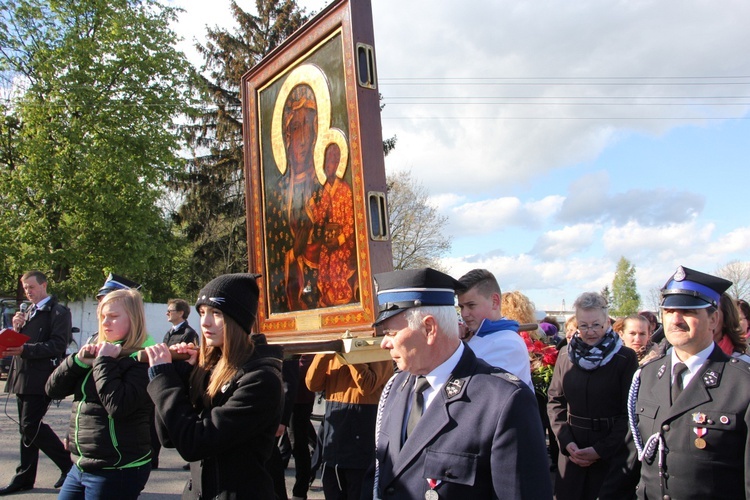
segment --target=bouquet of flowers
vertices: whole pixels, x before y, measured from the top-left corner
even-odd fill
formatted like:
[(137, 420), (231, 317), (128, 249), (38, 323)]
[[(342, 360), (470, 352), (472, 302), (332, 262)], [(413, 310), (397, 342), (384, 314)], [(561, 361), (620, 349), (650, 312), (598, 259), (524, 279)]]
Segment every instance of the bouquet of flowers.
[(549, 345), (540, 340), (532, 339), (528, 332), (520, 332), (528, 350), (530, 362), (532, 381), (536, 392), (546, 398), (548, 389), (553, 375), (555, 364), (557, 360), (558, 352), (555, 346)]

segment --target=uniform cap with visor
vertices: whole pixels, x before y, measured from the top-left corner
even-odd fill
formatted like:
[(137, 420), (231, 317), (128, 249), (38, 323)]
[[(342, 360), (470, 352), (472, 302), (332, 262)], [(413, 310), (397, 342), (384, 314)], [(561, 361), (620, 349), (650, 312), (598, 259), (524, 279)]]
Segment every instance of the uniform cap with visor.
[(679, 266), (674, 274), (667, 282), (661, 290), (662, 299), (661, 308), (666, 309), (699, 309), (711, 307), (718, 307), (721, 294), (727, 290), (732, 285), (731, 281), (681, 266)]
[(455, 292), (463, 288), (459, 282), (450, 276), (439, 271), (429, 268), (402, 270), (378, 274), (374, 275), (377, 291), (377, 298), (379, 306), (379, 313), (373, 326), (378, 326), (388, 319), (410, 308), (425, 306), (455, 306)]

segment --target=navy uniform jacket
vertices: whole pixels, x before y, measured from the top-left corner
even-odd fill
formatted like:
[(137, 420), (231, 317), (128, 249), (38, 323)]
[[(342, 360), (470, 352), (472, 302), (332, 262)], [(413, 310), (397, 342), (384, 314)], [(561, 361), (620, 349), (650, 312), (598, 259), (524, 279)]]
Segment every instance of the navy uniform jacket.
[(177, 330), (173, 332), (171, 329), (165, 334), (163, 341), (166, 345), (171, 346), (183, 342), (188, 343), (193, 342), (197, 347), (199, 344), (199, 336), (195, 330), (185, 321), (184, 321)]
[(414, 385), (414, 376), (404, 371), (396, 375), (382, 410), (377, 452), (379, 464), (378, 496), (383, 499), (422, 499), (429, 488), (427, 478), (441, 481), (436, 490), (440, 498), (459, 499), (503, 498), (512, 499), (551, 499), (552, 494), (546, 449), (537, 404), (533, 394), (517, 377), (477, 359), (470, 347), (466, 347), (450, 378), (425, 411), (418, 425), (402, 447), (401, 440), (404, 418)]
[[(654, 433), (661, 433), (666, 448), (663, 452), (664, 484), (660, 485), (658, 449), (650, 460), (644, 458), (637, 496), (642, 499), (664, 498), (685, 499), (739, 499), (750, 498), (750, 435), (750, 365), (740, 360), (725, 355), (717, 345), (705, 363), (683, 391), (675, 405), (670, 406), (671, 356), (664, 356), (644, 366), (640, 375), (640, 388), (635, 406), (630, 409), (638, 417), (638, 429), (644, 442)], [(701, 449), (696, 446), (696, 428), (707, 431), (703, 438), (706, 447)]]
[(30, 337), (24, 347), (22, 355), (13, 357), (6, 386), (5, 392), (20, 394), (26, 394), (45, 395), (45, 385), (48, 378), (54, 370), (57, 363), (65, 357), (65, 350), (71, 339), (71, 331), (72, 325), (71, 314), (68, 308), (58, 303), (54, 295), (25, 323), (20, 332)]

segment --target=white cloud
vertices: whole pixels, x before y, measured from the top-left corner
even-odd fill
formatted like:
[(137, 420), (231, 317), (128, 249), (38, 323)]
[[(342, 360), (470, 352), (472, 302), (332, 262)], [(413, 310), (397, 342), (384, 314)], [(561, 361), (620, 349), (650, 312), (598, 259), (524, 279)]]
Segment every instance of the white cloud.
[[(704, 116), (745, 116), (749, 106), (694, 106), (674, 97), (737, 95), (735, 85), (714, 86), (684, 85), (691, 82), (657, 77), (746, 74), (747, 60), (738, 47), (750, 45), (750, 33), (744, 20), (750, 17), (750, 4), (736, 0), (718, 9), (712, 4), (696, 0), (681, 1), (603, 2), (592, 1), (529, 3), (469, 0), (460, 4), (413, 1), (380, 0), (373, 3), (381, 91), (387, 105), (383, 112), (385, 135), (398, 134), (399, 146), (388, 159), (389, 166), (410, 162), (432, 192), (472, 190), (481, 193), (502, 189), (508, 194), (514, 185), (527, 183), (552, 170), (595, 158), (608, 146), (633, 131), (658, 136), (679, 125), (705, 123)], [(401, 86), (387, 78), (417, 77), (427, 79)], [(466, 117), (470, 119), (395, 119), (425, 117)], [(500, 105), (489, 104), (488, 96), (501, 96)], [(439, 80), (473, 78), (462, 85), (452, 85), (461, 80)], [(491, 86), (476, 78), (495, 78)], [(414, 20), (419, 18), (419, 29), (414, 29)]]
[(533, 200), (525, 203), (516, 197), (502, 197), (456, 204), (466, 198), (455, 195), (439, 195), (435, 199), (445, 200), (442, 211), (449, 217), (450, 233), (456, 237), (480, 234), (487, 234), (513, 227), (531, 228), (536, 229), (540, 228), (545, 221), (552, 218), (563, 202), (563, 198), (557, 195), (549, 196), (537, 201)]
[(593, 224), (581, 224), (573, 226), (567, 226), (563, 229), (551, 231), (543, 234), (539, 237), (530, 253), (544, 260), (555, 260), (567, 257), (582, 250), (587, 249), (594, 241), (597, 236), (597, 227)]
[(718, 238), (717, 241), (708, 246), (707, 253), (715, 255), (722, 255), (728, 261), (733, 259), (732, 255), (737, 254), (744, 255), (747, 259), (747, 255), (750, 250), (750, 227), (747, 226), (738, 228)]

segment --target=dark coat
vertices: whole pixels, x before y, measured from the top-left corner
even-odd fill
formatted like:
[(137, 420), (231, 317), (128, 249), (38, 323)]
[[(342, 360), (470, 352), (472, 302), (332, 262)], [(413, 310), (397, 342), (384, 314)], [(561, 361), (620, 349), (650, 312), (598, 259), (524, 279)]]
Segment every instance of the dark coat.
[[(652, 459), (643, 461), (638, 492), (638, 497), (651, 499), (669, 496), (676, 499), (727, 499), (750, 498), (750, 398), (750, 365), (741, 360), (726, 355), (716, 345), (706, 362), (683, 391), (675, 405), (670, 405), (671, 356), (664, 356), (644, 366), (640, 374), (640, 388), (634, 409), (638, 419), (638, 429), (644, 441), (655, 432), (661, 435), (668, 451), (663, 455), (665, 480), (663, 489), (660, 480), (657, 451)], [(695, 428), (706, 429), (704, 449), (695, 446)]]
[(406, 372), (399, 373), (394, 379), (383, 408), (377, 451), (379, 466), (379, 497), (386, 499), (422, 499), (429, 488), (426, 478), (443, 481), (435, 488), (440, 498), (457, 499), (505, 498), (510, 499), (550, 499), (552, 492), (542, 428), (534, 395), (522, 381), (500, 368), (494, 368), (476, 357), (472, 350), (467, 346), (451, 377), (426, 410), (414, 431), (402, 446), (401, 441), (403, 422), (414, 384), (414, 376)]
[(185, 321), (184, 321), (177, 330), (173, 332), (171, 329), (164, 336), (163, 342), (169, 346), (183, 342), (188, 343), (192, 342), (195, 346), (199, 345), (200, 338), (197, 332)]
[(14, 356), (11, 364), (5, 391), (10, 393), (44, 395), (46, 382), (58, 363), (65, 357), (65, 350), (71, 339), (71, 315), (68, 308), (57, 302), (56, 298), (52, 296), (49, 301), (36, 311), (34, 315), (23, 327), (20, 332), (31, 337), (25, 344), (23, 352), (20, 356)]
[[(624, 447), (627, 430), (627, 400), (630, 383), (638, 366), (636, 353), (623, 345), (607, 364), (592, 371), (582, 370), (569, 359), (567, 346), (560, 351), (549, 390), (547, 409), (551, 426), (559, 444), (560, 452), (555, 486), (556, 498), (578, 500), (597, 497), (615, 459), (625, 461), (627, 452)], [(593, 447), (601, 458), (589, 467), (581, 467), (571, 462), (566, 446), (573, 442), (580, 448)], [(586, 419), (608, 419), (605, 421), (592, 422), (588, 429), (585, 422), (575, 421), (576, 425), (569, 424), (569, 415)]]
[(70, 447), (74, 463), (84, 471), (91, 471), (106, 468), (144, 465), (151, 462), (150, 424), (153, 405), (146, 391), (148, 381), (147, 364), (138, 362), (133, 356), (114, 358), (106, 356), (96, 358), (92, 367), (81, 366), (76, 360), (77, 355), (71, 355), (53, 372), (46, 385), (47, 394), (54, 399), (63, 399), (70, 394), (74, 395), (69, 429)]
[(272, 481), (264, 466), (275, 444), (275, 434), (281, 419), (283, 392), (281, 372), (282, 368), (281, 347), (256, 344), (255, 351), (225, 390), (214, 398), (209, 408), (198, 410), (191, 405), (186, 380), (177, 371), (187, 363), (157, 365), (158, 370), (147, 387), (156, 407), (156, 424), (160, 439), (165, 447), (174, 447), (186, 461), (191, 462), (191, 477), (183, 492), (183, 498), (260, 499), (275, 499)]

